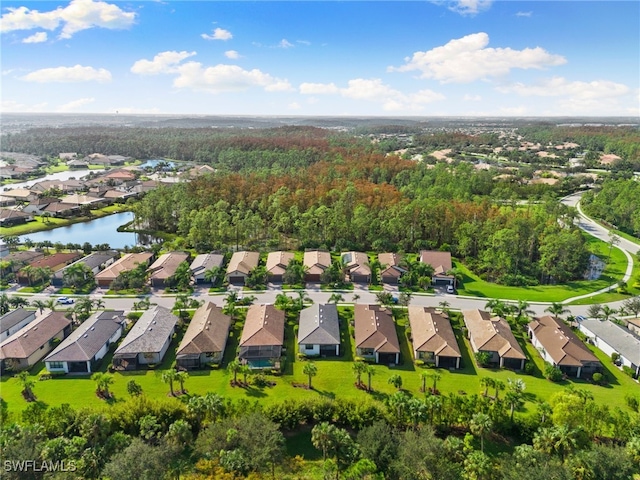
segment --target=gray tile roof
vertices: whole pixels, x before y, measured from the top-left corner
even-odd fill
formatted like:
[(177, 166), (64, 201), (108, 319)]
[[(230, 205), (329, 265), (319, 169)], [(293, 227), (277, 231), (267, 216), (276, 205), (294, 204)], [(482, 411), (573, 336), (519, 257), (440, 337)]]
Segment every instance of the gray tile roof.
[(21, 322), (30, 316), (36, 316), (34, 311), (25, 310), (24, 308), (19, 308), (7, 313), (0, 318), (0, 334), (8, 330)]
[(601, 321), (597, 319), (585, 319), (580, 322), (581, 328), (585, 328), (597, 336), (614, 349), (621, 355), (636, 365), (640, 367), (640, 339), (628, 330), (610, 321)]
[(315, 304), (300, 311), (300, 316), (298, 336), (298, 343), (312, 345), (340, 345), (340, 333), (338, 312), (335, 304)]
[(56, 361), (60, 362), (69, 361), (90, 361), (116, 332), (123, 326), (126, 320), (124, 315), (124, 311), (105, 311), (103, 312), (94, 314), (81, 325), (64, 340), (60, 344), (52, 353), (45, 358), (45, 361)]
[(210, 253), (208, 254), (201, 254), (196, 256), (190, 266), (190, 269), (193, 275), (198, 275), (205, 272), (205, 271), (215, 267), (219, 267), (221, 268), (224, 262), (224, 255), (220, 254)]
[(125, 354), (152, 353), (157, 353), (161, 351), (163, 346), (167, 339), (173, 334), (175, 326), (178, 321), (178, 317), (172, 314), (169, 309), (157, 305), (144, 312), (144, 313), (131, 329), (125, 338), (115, 352), (114, 355)]
[(62, 269), (55, 272), (54, 277), (57, 278), (62, 278), (65, 270), (71, 266), (77, 264), (82, 263), (88, 266), (92, 270), (99, 267), (103, 264), (113, 259), (117, 259), (119, 256), (119, 252), (115, 251), (109, 251), (105, 252), (95, 252), (88, 255), (68, 265)]

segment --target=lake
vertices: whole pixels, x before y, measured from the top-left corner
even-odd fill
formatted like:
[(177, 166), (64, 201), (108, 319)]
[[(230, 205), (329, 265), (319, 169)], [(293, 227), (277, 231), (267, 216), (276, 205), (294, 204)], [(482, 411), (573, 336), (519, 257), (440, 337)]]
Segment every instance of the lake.
[(6, 190), (22, 188), (27, 188), (36, 183), (47, 180), (67, 180), (71, 178), (79, 179), (91, 173), (101, 172), (105, 171), (102, 169), (94, 170), (84, 169), (79, 170), (70, 170), (47, 175), (39, 178), (23, 182), (7, 184), (0, 187), (0, 190)]
[(44, 241), (59, 242), (64, 244), (71, 243), (82, 244), (87, 241), (93, 245), (106, 243), (113, 248), (124, 248), (126, 245), (131, 247), (148, 240), (148, 236), (144, 236), (130, 232), (118, 232), (117, 228), (127, 223), (132, 221), (134, 217), (132, 212), (123, 212), (88, 221), (54, 229), (20, 236), (21, 243), (27, 238), (36, 243)]

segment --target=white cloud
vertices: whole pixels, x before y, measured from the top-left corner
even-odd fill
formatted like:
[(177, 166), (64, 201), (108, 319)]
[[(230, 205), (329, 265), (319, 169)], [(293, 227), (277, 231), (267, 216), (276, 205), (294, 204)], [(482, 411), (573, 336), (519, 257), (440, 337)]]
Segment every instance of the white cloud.
[(300, 93), (305, 94), (334, 94), (339, 92), (338, 87), (333, 83), (326, 84), (318, 83), (302, 83), (299, 87)]
[(221, 64), (211, 67), (205, 67), (199, 62), (189, 62), (178, 66), (179, 75), (174, 81), (174, 86), (180, 88), (189, 88), (196, 91), (203, 91), (211, 93), (217, 93), (235, 91), (243, 91), (253, 87), (261, 87), (269, 92), (291, 90), (291, 86), (288, 81), (276, 78), (257, 69), (245, 70), (238, 66)]
[(39, 43), (46, 42), (48, 38), (48, 34), (45, 32), (38, 32), (22, 40), (22, 43), (27, 43), (25, 44), (34, 43)]
[(282, 39), (278, 45), (278, 47), (283, 48), (285, 49), (294, 47), (294, 45), (285, 39)]
[(77, 111), (81, 107), (85, 105), (90, 104), (95, 102), (95, 98), (83, 98), (61, 105), (57, 109), (57, 111), (62, 113), (67, 112), (72, 112)]
[(54, 30), (62, 26), (60, 38), (70, 39), (77, 32), (95, 27), (110, 29), (127, 29), (135, 22), (136, 13), (124, 11), (115, 5), (100, 1), (86, 0), (72, 0), (66, 7), (62, 7), (46, 12), (41, 12), (37, 10), (32, 10), (26, 7), (8, 8), (8, 12), (0, 17), (0, 31), (5, 32), (38, 28), (49, 30)]
[(301, 106), (298, 102), (293, 102), (288, 105), (288, 107), (289, 109), (294, 110), (298, 110), (302, 107)]
[(532, 11), (523, 12), (519, 11), (521, 12), (517, 12), (516, 15), (518, 17), (532, 17), (533, 13)]
[(240, 58), (240, 56), (238, 52), (234, 50), (229, 50), (225, 52), (224, 53), (225, 57), (229, 58), (230, 59), (236, 59)]
[(310, 46), (311, 44), (311, 42), (310, 41), (302, 40), (298, 40), (295, 42), (306, 46)]
[(220, 28), (215, 28), (212, 35), (210, 34), (202, 34), (201, 37), (207, 40), (220, 40), (224, 41), (232, 39), (234, 37), (230, 31)]
[(183, 60), (192, 56), (196, 55), (196, 52), (191, 52), (183, 51), (179, 52), (175, 51), (166, 51), (158, 54), (151, 60), (144, 59), (136, 61), (130, 69), (132, 73), (143, 75), (153, 75), (165, 73), (173, 73), (177, 72), (177, 65)]
[(318, 94), (340, 94), (342, 97), (378, 103), (382, 104), (384, 110), (389, 111), (414, 110), (415, 111), (422, 109), (422, 105), (436, 101), (443, 100), (445, 97), (441, 94), (428, 90), (424, 90), (414, 93), (406, 94), (391, 87), (383, 83), (381, 79), (364, 79), (361, 78), (349, 80), (346, 88), (339, 88), (333, 83), (326, 84), (318, 83), (304, 83), (299, 86), (300, 93), (313, 95)]
[(493, 0), (434, 0), (432, 3), (439, 5), (445, 5), (452, 11), (464, 15), (475, 15), (482, 11), (489, 9), (493, 2)]
[(481, 101), (482, 99), (483, 98), (479, 95), (464, 94), (463, 99), (465, 101)]
[(405, 58), (406, 63), (399, 67), (389, 67), (388, 71), (402, 72), (417, 71), (421, 73), (421, 78), (438, 80), (442, 83), (467, 83), (482, 79), (506, 75), (513, 69), (542, 69), (546, 67), (566, 64), (566, 59), (559, 55), (550, 54), (540, 47), (528, 48), (521, 50), (514, 50), (510, 48), (487, 48), (489, 37), (486, 33), (481, 32), (457, 39), (453, 39), (443, 46), (437, 47), (425, 52), (415, 52), (411, 58)]
[(21, 103), (11, 100), (3, 100), (0, 105), (0, 110), (4, 112), (36, 113), (45, 111), (48, 104), (46, 102), (44, 103), (30, 105)]
[(97, 81), (103, 83), (111, 81), (111, 73), (105, 69), (97, 69), (86, 66), (76, 65), (72, 67), (63, 67), (47, 68), (34, 71), (22, 77), (23, 80), (31, 82), (44, 83), (58, 82), (63, 83), (69, 83), (93, 81)]

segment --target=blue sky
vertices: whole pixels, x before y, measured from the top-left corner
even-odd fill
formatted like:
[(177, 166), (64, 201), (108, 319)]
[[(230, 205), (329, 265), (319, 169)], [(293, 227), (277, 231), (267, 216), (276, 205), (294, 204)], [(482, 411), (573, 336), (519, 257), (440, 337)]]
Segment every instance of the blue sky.
[(171, 1), (1, 1), (1, 112), (139, 113), (241, 115), (482, 116), (640, 116), (640, 1), (536, 1), (530, 2), (479, 0), (440, 1), (253, 2)]

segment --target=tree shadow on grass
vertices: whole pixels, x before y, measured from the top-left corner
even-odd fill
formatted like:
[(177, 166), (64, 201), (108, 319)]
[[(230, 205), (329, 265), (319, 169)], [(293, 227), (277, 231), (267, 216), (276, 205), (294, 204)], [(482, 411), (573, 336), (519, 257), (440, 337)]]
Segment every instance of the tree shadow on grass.
[(267, 397), (267, 394), (261, 389), (251, 386), (249, 386), (244, 388), (245, 392), (248, 397), (259, 398)]

